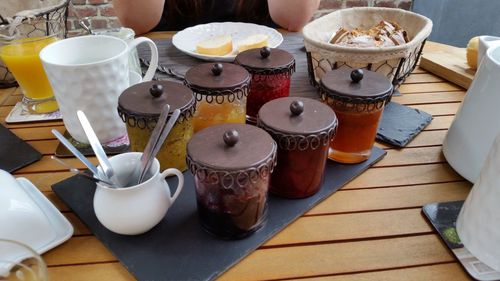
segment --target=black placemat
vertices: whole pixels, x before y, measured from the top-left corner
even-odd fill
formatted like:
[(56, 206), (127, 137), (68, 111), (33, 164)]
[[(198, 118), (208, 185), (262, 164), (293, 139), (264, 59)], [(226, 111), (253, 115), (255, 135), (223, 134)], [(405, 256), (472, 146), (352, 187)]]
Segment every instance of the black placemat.
[[(241, 259), (250, 253), (286, 226), (382, 158), (387, 152), (378, 148), (374, 148), (370, 159), (360, 164), (352, 165), (342, 165), (329, 160), (326, 167), (324, 184), (318, 193), (306, 199), (294, 200), (270, 196), (269, 200), (267, 221), (263, 227), (251, 236), (241, 240), (221, 240), (209, 234), (203, 230), (198, 219), (193, 178), (190, 172), (185, 172), (185, 185), (182, 192), (165, 217), (157, 226), (147, 233), (137, 236), (125, 236), (112, 233), (103, 227), (98, 221), (93, 210), (92, 203), (95, 185), (91, 182), (76, 176), (63, 181), (52, 186), (53, 191), (76, 213), (89, 228), (110, 250), (135, 277), (140, 280), (207, 280), (215, 278)], [(169, 186), (175, 186), (176, 179), (169, 179)]]
[(39, 160), (43, 155), (27, 143), (11, 132), (11, 131), (0, 124), (0, 169), (4, 170), (10, 173)]
[[(79, 142), (72, 138), (69, 132), (65, 131), (63, 135), (67, 139), (85, 156), (96, 156), (90, 144), (84, 144)], [(104, 150), (107, 155), (114, 155), (127, 152), (131, 149), (128, 143), (127, 144), (123, 144), (112, 146), (107, 145), (105, 144), (101, 144)], [(62, 143), (58, 141), (58, 144), (55, 152), (55, 156), (62, 158), (69, 157), (75, 157)]]
[(434, 203), (428, 204), (423, 207), (423, 212), (429, 220), (434, 228), (437, 230), (441, 238), (466, 270), (475, 280), (500, 280), (500, 273), (487, 266), (470, 253), (460, 240), (460, 239), (456, 230), (456, 222), (464, 201), (452, 201), (450, 202)]
[(398, 147), (404, 147), (432, 121), (432, 116), (426, 112), (390, 101), (386, 106), (383, 113), (377, 133), (377, 140), (379, 140)]

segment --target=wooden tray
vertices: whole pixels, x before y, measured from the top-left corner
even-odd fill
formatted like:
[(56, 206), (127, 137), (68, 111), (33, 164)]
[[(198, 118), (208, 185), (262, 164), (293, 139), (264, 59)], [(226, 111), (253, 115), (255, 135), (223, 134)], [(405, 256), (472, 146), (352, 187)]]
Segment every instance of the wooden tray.
[(466, 89), (468, 89), (475, 75), (475, 70), (469, 67), (466, 60), (466, 49), (432, 42), (427, 42), (420, 63), (420, 67), (444, 79), (460, 86)]

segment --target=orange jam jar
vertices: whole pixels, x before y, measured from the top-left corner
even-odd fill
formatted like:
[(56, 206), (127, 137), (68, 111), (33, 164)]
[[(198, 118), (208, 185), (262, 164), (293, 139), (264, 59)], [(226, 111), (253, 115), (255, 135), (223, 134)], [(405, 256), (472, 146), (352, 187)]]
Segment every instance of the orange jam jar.
[(185, 79), (185, 85), (189, 87), (194, 92), (197, 103), (193, 121), (194, 133), (206, 128), (215, 125), (229, 123), (245, 123), (246, 117), (246, 104), (251, 78), (247, 70), (241, 66), (229, 63), (204, 63), (191, 68), (186, 72)]
[(195, 108), (195, 100), (192, 91), (185, 86), (179, 83), (167, 81), (150, 81), (137, 84), (128, 88), (120, 95), (118, 103), (118, 113), (126, 125), (130, 143), (131, 151), (143, 152), (149, 140), (163, 108), (166, 104), (170, 104), (169, 119), (175, 109), (180, 109), (181, 114), (175, 124), (161, 148), (157, 156), (162, 169), (176, 168), (184, 172), (187, 168), (186, 157), (187, 144), (193, 134), (193, 127), (192, 120)]
[(338, 119), (339, 124), (335, 138), (331, 141), (330, 146), (329, 158), (340, 163), (359, 163), (366, 160), (370, 157), (372, 148), (374, 144), (380, 119), (382, 115), (385, 103), (389, 100), (393, 90), (391, 82), (384, 76), (373, 71), (357, 69), (338, 69), (326, 73), (322, 78), (320, 82), (320, 91), (322, 100), (333, 109)]

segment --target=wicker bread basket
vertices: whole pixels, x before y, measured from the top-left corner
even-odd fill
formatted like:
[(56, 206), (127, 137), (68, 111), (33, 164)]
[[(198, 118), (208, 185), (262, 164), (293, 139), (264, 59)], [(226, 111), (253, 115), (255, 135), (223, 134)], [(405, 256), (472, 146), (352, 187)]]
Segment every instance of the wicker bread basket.
[[(400, 9), (363, 7), (338, 10), (313, 21), (304, 27), (303, 34), (307, 53), (309, 77), (313, 85), (318, 85), (319, 81), (325, 72), (342, 67), (363, 68), (382, 73), (391, 80), (395, 88), (402, 84), (407, 76), (412, 72), (416, 65), (426, 40), (432, 29), (432, 21), (421, 15)], [(410, 39), (408, 43), (397, 46), (385, 47), (375, 47), (361, 48), (335, 45), (328, 42), (332, 35), (341, 27), (351, 30), (358, 27), (363, 28), (370, 28), (383, 20), (395, 22), (406, 30)]]

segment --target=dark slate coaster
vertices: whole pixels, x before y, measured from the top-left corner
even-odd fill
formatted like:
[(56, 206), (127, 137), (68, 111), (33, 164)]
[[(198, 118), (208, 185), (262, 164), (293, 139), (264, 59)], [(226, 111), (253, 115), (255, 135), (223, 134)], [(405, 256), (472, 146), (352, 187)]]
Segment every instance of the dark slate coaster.
[(28, 144), (23, 140), (18, 137), (9, 130), (0, 124), (0, 169), (4, 170), (8, 172), (12, 172), (39, 160), (43, 155)]
[[(92, 148), (89, 144), (83, 144), (73, 139), (69, 133), (66, 130), (63, 135), (67, 139), (85, 156), (96, 156)], [(102, 146), (104, 150), (107, 155), (114, 155), (122, 153), (129, 151), (130, 147), (128, 144), (123, 144), (116, 146), (108, 146), (104, 144)], [(55, 152), (55, 156), (62, 158), (69, 157), (75, 157), (62, 143), (58, 141), (58, 145)]]
[(423, 212), (429, 220), (434, 228), (437, 230), (441, 238), (469, 274), (476, 280), (500, 280), (500, 273), (491, 268), (482, 262), (469, 252), (467, 248), (462, 243), (456, 229), (456, 222), (464, 201), (453, 201), (451, 202), (433, 203), (425, 205), (423, 208)]
[(398, 147), (404, 147), (429, 124), (433, 119), (431, 115), (423, 111), (393, 102), (389, 102), (386, 106), (384, 110), (377, 134), (377, 140), (379, 140)]
[[(268, 203), (268, 216), (265, 225), (251, 236), (241, 240), (221, 240), (209, 234), (203, 230), (198, 219), (193, 178), (190, 172), (185, 172), (185, 187), (163, 220), (149, 232), (138, 236), (125, 236), (112, 233), (103, 227), (98, 221), (94, 213), (92, 200), (95, 189), (95, 184), (77, 176), (72, 177), (52, 186), (53, 191), (82, 219), (89, 228), (110, 250), (135, 277), (140, 280), (207, 280), (214, 279), (240, 260), (253, 251), (278, 232), (307, 211), (378, 161), (387, 153), (379, 148), (374, 148), (370, 159), (357, 165), (342, 165), (329, 160), (326, 167), (324, 183), (321, 190), (316, 194), (308, 198), (298, 200), (286, 199), (270, 196)], [(175, 179), (168, 179), (169, 186), (176, 186)]]

